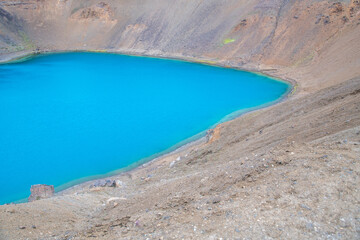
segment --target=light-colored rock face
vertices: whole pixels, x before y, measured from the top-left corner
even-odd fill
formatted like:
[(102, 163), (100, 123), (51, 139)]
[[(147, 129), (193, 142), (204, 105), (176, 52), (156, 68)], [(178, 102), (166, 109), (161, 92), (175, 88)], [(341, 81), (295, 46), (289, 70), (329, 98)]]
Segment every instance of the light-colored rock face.
[[(345, 1), (285, 0), (254, 0), (250, 1), (228, 0), (195, 0), (191, 1), (185, 0), (170, 1), (166, 0), (135, 0), (131, 1), (105, 0), (49, 0), (45, 1), (35, 0), (22, 1), (9, 0), (0, 2), (0, 22), (2, 26), (0, 34), (0, 51), (4, 53), (25, 49), (56, 50), (102, 50), (168, 56), (204, 58), (229, 65), (251, 69), (276, 69), (280, 71), (271, 74), (298, 80), (304, 92), (311, 92), (339, 82), (340, 77), (345, 75), (347, 79), (358, 75), (360, 70), (359, 53), (353, 49), (360, 49), (360, 42), (355, 40), (360, 38), (360, 4), (358, 0)], [(352, 64), (343, 66), (334, 76), (328, 76), (326, 70), (335, 68), (351, 58)], [(323, 71), (314, 71), (313, 66), (325, 70)], [(317, 82), (309, 81), (308, 78), (316, 78)]]
[(54, 187), (53, 185), (37, 184), (39, 185), (33, 185), (30, 190), (31, 192), (31, 194), (28, 200), (30, 202), (42, 199), (51, 197), (55, 194)]

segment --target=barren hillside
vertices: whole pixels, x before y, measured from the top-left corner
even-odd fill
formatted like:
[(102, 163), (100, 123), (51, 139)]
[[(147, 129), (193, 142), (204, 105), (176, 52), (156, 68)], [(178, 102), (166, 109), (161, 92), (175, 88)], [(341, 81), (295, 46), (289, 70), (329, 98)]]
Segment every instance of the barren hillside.
[[(7, 0), (0, 3), (1, 26), (0, 41), (0, 52), (32, 51), (38, 49), (42, 51), (71, 50), (99, 50), (179, 57), (204, 58), (215, 62), (247, 69), (268, 70), (274, 75), (282, 75), (298, 80), (304, 91), (310, 92), (340, 82), (343, 77), (349, 79), (360, 74), (359, 50), (360, 46), (360, 2), (356, 0), (349, 1), (279, 0), (253, 1), (233, 0), (196, 0), (192, 1), (182, 0), (173, 1), (163, 0), (133, 0), (106, 0), (102, 1), (54, 0)], [(337, 69), (329, 75), (329, 70)]]
[(79, 185), (53, 198), (17, 205), (0, 206), (0, 239), (275, 239), (360, 239), (359, 189), (360, 164), (360, 1), (283, 0), (72, 0), (5, 0), (0, 2), (0, 61), (35, 52), (84, 50), (89, 51), (114, 52), (175, 58), (258, 71), (294, 82), (294, 91), (288, 99), (274, 106), (247, 114), (214, 129), (207, 142), (201, 142), (166, 156), (125, 174), (114, 177), (123, 183), (119, 188), (88, 188), (92, 183)]

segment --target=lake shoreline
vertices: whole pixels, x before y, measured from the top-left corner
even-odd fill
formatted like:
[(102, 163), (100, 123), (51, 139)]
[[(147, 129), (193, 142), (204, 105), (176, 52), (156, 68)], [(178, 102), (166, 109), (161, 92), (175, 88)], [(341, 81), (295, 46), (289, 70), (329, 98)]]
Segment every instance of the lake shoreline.
[[(53, 197), (21, 204), (0, 205), (0, 239), (155, 239), (359, 239), (360, 157), (360, 2), (355, 0), (345, 1), (235, 1), (198, 0), (192, 1), (73, 1), (5, 1), (0, 2), (0, 61), (4, 62), (39, 53), (64, 52), (95, 52), (172, 59), (255, 72), (290, 82), (293, 90), (278, 103), (245, 114), (220, 124), (192, 146), (187, 145), (126, 172), (106, 178), (114, 181), (104, 186), (104, 180), (91, 186), (95, 181), (79, 184), (58, 193)], [(195, 72), (181, 75), (178, 81), (189, 81), (189, 86), (178, 94), (172, 91), (172, 96), (182, 101), (198, 103), (201, 93), (214, 83), (215, 87), (200, 104), (212, 113), (222, 101), (237, 102), (231, 98), (238, 90), (235, 85), (225, 88), (216, 79), (218, 75), (211, 74), (215, 81), (210, 81)], [(116, 162), (108, 167), (103, 160), (124, 150), (129, 135), (122, 135), (125, 140), (99, 149), (95, 162), (90, 163), (92, 148), (88, 149), (90, 159), (77, 167), (78, 174), (90, 167), (96, 170), (89, 174), (105, 173), (122, 166)], [(21, 164), (13, 165), (14, 173), (2, 178), (2, 192), (11, 185), (15, 191), (31, 188), (25, 176), (41, 171), (40, 182), (53, 183), (33, 161), (34, 170)], [(76, 155), (49, 154), (47, 159), (49, 170), (56, 173), (63, 166), (75, 173), (71, 161)], [(112, 74), (114, 79), (126, 79), (117, 68), (122, 63), (111, 65), (96, 60), (90, 69), (101, 71), (93, 79)], [(146, 129), (134, 137), (134, 156), (151, 144), (153, 138)], [(0, 66), (2, 77), (12, 73), (16, 80), (15, 66)], [(24, 64), (31, 68), (32, 62), (44, 62), (39, 71), (46, 71), (47, 62), (36, 58)], [(98, 132), (105, 131), (120, 139), (105, 122)], [(153, 122), (139, 111), (139, 125)], [(170, 75), (169, 61), (159, 73), (165, 77)], [(2, 112), (22, 112), (14, 106), (2, 107)], [(147, 82), (145, 91), (156, 88), (157, 83), (153, 80)], [(92, 138), (90, 134), (84, 141), (104, 143), (103, 138)], [(195, 83), (196, 78), (200, 81), (200, 89), (186, 93)], [(235, 106), (210, 123), (207, 128), (228, 113), (237, 110)], [(195, 122), (190, 114), (181, 119), (188, 120), (190, 126)], [(20, 160), (26, 157), (26, 146), (22, 146)], [(31, 92), (37, 82), (27, 81)], [(164, 128), (155, 126), (151, 132), (155, 134)], [(114, 103), (113, 110), (121, 113), (122, 109)], [(3, 124), (4, 132), (16, 133)], [(12, 185), (12, 181), (24, 182), (23, 186)], [(18, 126), (9, 117), (9, 126)], [(181, 130), (165, 119), (165, 124), (172, 124), (174, 130)], [(123, 63), (138, 61), (130, 57)], [(89, 86), (85, 79), (82, 88)], [(19, 128), (18, 135), (26, 135)], [(89, 99), (99, 102), (90, 94)], [(134, 66), (134, 73), (141, 68)], [(64, 76), (72, 73), (64, 70)]]
[[(5, 64), (17, 62), (26, 61), (38, 55), (45, 55), (50, 54), (86, 52), (91, 53), (102, 53), (113, 54), (137, 57), (142, 57), (155, 58), (187, 62), (200, 64), (223, 68), (228, 68), (263, 75), (274, 80), (288, 83), (289, 87), (288, 91), (275, 101), (246, 110), (242, 110), (240, 114), (236, 114), (236, 111), (226, 116), (220, 121), (214, 125), (214, 127), (197, 134), (176, 144), (168, 149), (140, 160), (124, 168), (114, 170), (106, 174), (93, 176), (89, 176), (66, 183), (55, 188), (56, 191), (55, 196), (61, 196), (67, 194), (71, 194), (80, 190), (86, 189), (100, 179), (115, 179), (118, 177), (138, 171), (139, 169), (143, 169), (151, 165), (157, 165), (157, 162), (182, 152), (191, 150), (209, 142), (211, 140), (214, 129), (219, 128), (224, 124), (241, 117), (252, 112), (271, 107), (285, 101), (298, 93), (296, 81), (291, 79), (282, 79), (272, 75), (267, 72), (261, 71), (254, 69), (248, 69), (224, 64), (207, 59), (201, 59), (183, 56), (167, 56), (163, 54), (157, 55), (142, 54), (135, 52), (119, 52), (97, 51), (49, 51), (23, 52), (10, 55), (11, 56), (0, 57), (0, 64)], [(26, 199), (25, 199), (14, 202), (16, 204), (26, 203)], [(39, 183), (43, 185), (48, 183)]]
[(294, 95), (299, 91), (299, 86), (298, 82), (294, 79), (269, 73), (278, 70), (274, 68), (270, 69), (261, 69), (254, 67), (243, 67), (232, 64), (227, 65), (227, 64), (221, 62), (216, 59), (205, 58), (192, 56), (187, 56), (180, 54), (169, 54), (163, 53), (153, 54), (144, 52), (134, 51), (127, 51), (125, 50), (121, 51), (93, 50), (40, 50), (38, 51), (25, 51), (0, 55), (0, 64), (6, 64), (15, 62), (20, 61), (25, 61), (30, 58), (35, 57), (38, 55), (68, 53), (101, 53), (122, 55), (129, 56), (143, 57), (164, 59), (171, 60), (175, 60), (206, 65), (223, 68), (228, 68), (258, 74), (271, 78), (275, 80), (289, 83), (292, 87), (291, 94)]

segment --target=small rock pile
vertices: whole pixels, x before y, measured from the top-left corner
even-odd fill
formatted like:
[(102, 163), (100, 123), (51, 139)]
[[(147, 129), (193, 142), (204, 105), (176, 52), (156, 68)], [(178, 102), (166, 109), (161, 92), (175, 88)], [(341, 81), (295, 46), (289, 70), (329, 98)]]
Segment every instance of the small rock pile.
[(90, 185), (90, 188), (94, 188), (113, 187), (122, 187), (124, 183), (119, 180), (105, 179), (100, 179), (94, 182), (94, 183)]

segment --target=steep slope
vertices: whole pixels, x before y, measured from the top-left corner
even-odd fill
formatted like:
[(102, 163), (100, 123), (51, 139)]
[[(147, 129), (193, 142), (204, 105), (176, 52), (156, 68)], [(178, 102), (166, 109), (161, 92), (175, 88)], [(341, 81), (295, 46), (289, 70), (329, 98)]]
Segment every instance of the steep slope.
[[(28, 49), (38, 48), (43, 51), (70, 50), (98, 50), (179, 57), (190, 57), (194, 59), (203, 58), (226, 65), (258, 70), (271, 70), (270, 74), (297, 80), (306, 92), (317, 90), (342, 81), (339, 76), (347, 75), (347, 79), (360, 74), (359, 52), (360, 44), (357, 40), (360, 36), (360, 4), (358, 0), (344, 1), (284, 0), (250, 1), (228, 0), (198, 0), (190, 1), (182, 0), (176, 1), (158, 0), (152, 1), (144, 0), (124, 1), (106, 0), (102, 1), (50, 0), (46, 1), (36, 0), (24, 1), (8, 0), (1, 3), (1, 9), (19, 18), (24, 29), (20, 36), (26, 43), (24, 47)], [(342, 64), (335, 76), (328, 76), (327, 71), (314, 71), (314, 67), (332, 69)], [(343, 64), (345, 55), (351, 65)], [(9, 22), (0, 21), (5, 25), (9, 26)], [(9, 53), (14, 51), (13, 47), (8, 49)]]
[(360, 0), (330, 1), (314, 0), (175, 0), (6, 0), (0, 2), (0, 61), (35, 51), (68, 51), (77, 50), (104, 51), (179, 58), (251, 70), (255, 70), (295, 82), (295, 92), (285, 101), (271, 107), (250, 113), (220, 125), (209, 134), (207, 143), (203, 141), (158, 159), (132, 171), (113, 178), (121, 181), (120, 188), (89, 188), (94, 183), (86, 183), (71, 188), (55, 197), (25, 204), (0, 206), (0, 239), (218, 239), (222, 238), (279, 239), (358, 239), (360, 226), (359, 204), (360, 164)]
[(24, 49), (26, 44), (29, 39), (27, 39), (25, 34), (22, 29), (24, 24), (22, 21), (17, 18), (17, 16), (10, 13), (3, 9), (0, 4), (0, 20), (1, 18), (0, 25), (0, 54), (20, 51)]

